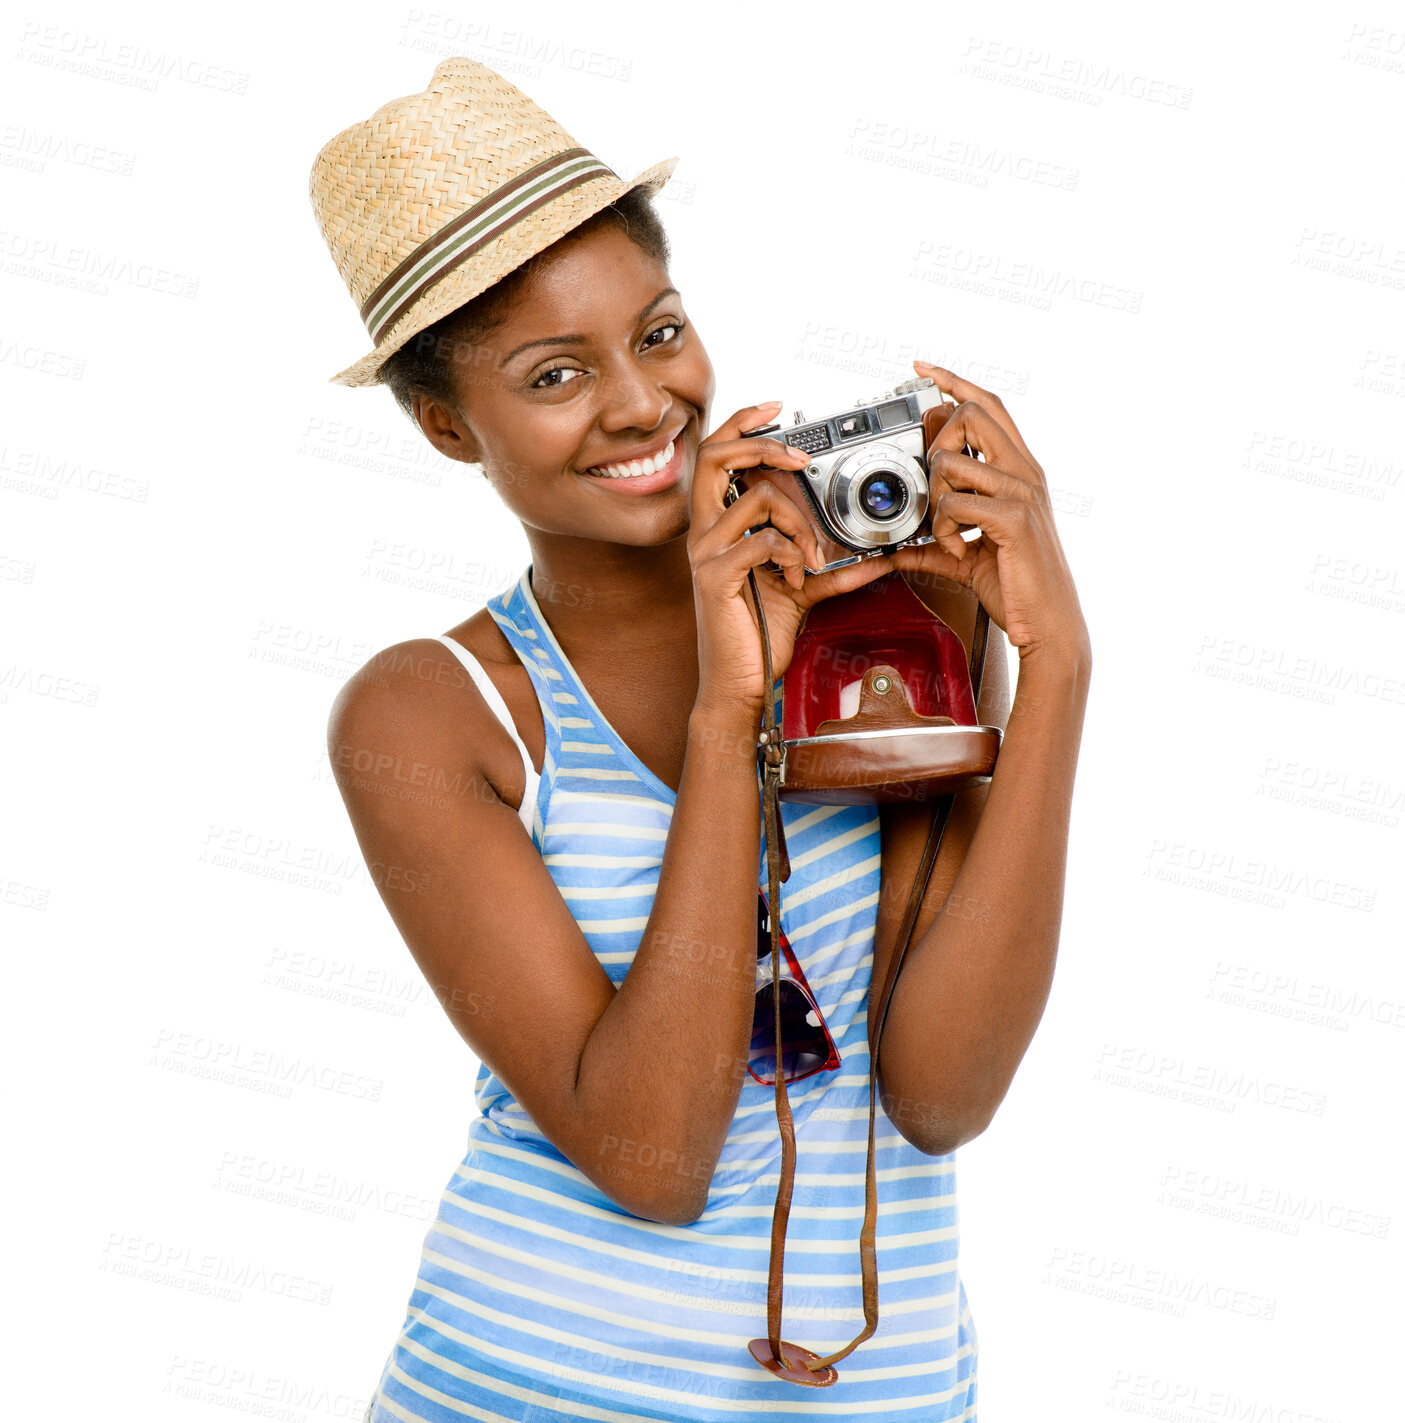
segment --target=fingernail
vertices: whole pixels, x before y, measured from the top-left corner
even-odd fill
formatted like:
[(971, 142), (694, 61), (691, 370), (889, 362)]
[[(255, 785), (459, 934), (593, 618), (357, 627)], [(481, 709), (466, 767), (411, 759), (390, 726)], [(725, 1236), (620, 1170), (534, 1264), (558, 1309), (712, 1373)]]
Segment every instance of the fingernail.
[(755, 409), (770, 410), (779, 409), (784, 402), (778, 400), (761, 402)]

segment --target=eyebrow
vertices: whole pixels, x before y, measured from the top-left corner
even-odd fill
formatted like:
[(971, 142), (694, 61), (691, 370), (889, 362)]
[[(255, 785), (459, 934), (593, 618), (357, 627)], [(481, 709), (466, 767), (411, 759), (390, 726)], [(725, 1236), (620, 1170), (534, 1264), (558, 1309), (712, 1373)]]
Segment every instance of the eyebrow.
[[(523, 351), (540, 346), (566, 344), (582, 344), (589, 340), (588, 336), (578, 334), (568, 334), (533, 340), (522, 344), (506, 355), (499, 362), (500, 368), (506, 364)], [(635, 317), (632, 325), (638, 325), (661, 302), (667, 297), (680, 295), (676, 288), (668, 287), (661, 291)]]

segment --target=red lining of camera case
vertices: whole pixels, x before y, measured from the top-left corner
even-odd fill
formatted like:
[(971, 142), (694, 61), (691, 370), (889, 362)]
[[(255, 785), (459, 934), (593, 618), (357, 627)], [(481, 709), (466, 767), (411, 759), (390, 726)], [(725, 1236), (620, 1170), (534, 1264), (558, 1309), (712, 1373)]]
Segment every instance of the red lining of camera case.
[(840, 689), (882, 663), (894, 668), (904, 684), (911, 707), (919, 716), (948, 717), (962, 726), (977, 724), (965, 649), (958, 635), (919, 600), (897, 571), (851, 592), (827, 599), (811, 608), (796, 640), (791, 663), (783, 679), (782, 729), (785, 740), (815, 736), (822, 722), (841, 718)]
[[(998, 753), (1002, 730), (978, 723), (967, 652), (957, 633), (923, 603), (896, 570), (867, 585), (823, 601), (809, 609), (783, 680), (781, 733), (784, 757), (778, 793), (781, 799), (813, 804), (859, 804), (926, 799), (990, 781)], [(858, 680), (858, 708), (842, 716), (841, 691)], [(977, 609), (976, 658), (983, 661), (986, 616)]]

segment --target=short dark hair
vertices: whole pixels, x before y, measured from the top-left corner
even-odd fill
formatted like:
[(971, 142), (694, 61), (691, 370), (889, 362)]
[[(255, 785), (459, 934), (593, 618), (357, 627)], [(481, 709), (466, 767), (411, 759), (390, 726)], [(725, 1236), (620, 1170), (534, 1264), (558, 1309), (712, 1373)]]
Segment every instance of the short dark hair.
[(633, 188), (473, 299), (427, 327), (388, 358), (379, 369), (378, 383), (388, 385), (405, 414), (413, 420), (411, 399), (416, 393), (456, 409), (458, 398), (453, 367), (465, 347), (471, 347), (503, 320), (509, 305), (534, 272), (536, 264), (566, 243), (607, 222), (622, 222), (630, 240), (667, 270), (670, 254), (667, 236), (649, 195), (643, 188)]

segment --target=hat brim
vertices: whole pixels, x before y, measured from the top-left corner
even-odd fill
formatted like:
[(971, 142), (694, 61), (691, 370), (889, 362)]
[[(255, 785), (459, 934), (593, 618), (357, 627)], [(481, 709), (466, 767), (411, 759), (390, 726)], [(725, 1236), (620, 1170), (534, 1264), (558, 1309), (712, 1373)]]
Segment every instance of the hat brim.
[(629, 181), (609, 176), (584, 184), (525, 219), (513, 229), (513, 249), (498, 260), (468, 262), (454, 268), (438, 281), (386, 332), (380, 344), (356, 362), (331, 378), (329, 382), (354, 388), (379, 384), (379, 371), (384, 362), (416, 335), (489, 288), (635, 187), (656, 193), (666, 182), (680, 160), (676, 157), (657, 163)]

